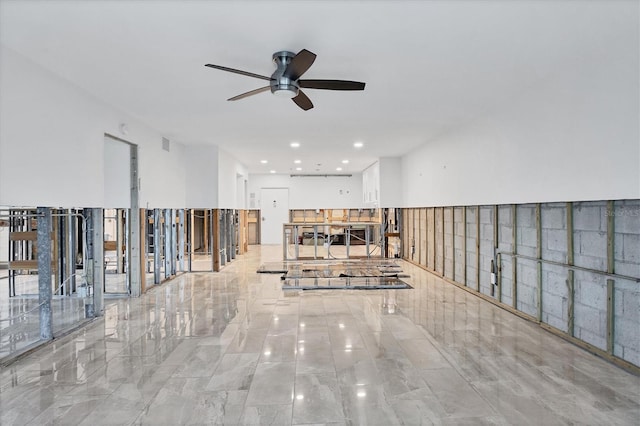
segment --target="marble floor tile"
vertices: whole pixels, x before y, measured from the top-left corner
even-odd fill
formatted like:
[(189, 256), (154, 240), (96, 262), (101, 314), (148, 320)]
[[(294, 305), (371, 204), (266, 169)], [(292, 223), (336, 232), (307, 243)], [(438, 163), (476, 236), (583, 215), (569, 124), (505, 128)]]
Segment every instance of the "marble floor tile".
[(282, 405), (291, 404), (294, 390), (295, 362), (270, 362), (268, 363), (259, 363), (256, 369), (247, 398), (246, 405)]
[(335, 374), (321, 374), (317, 375), (296, 375), (295, 382), (293, 408), (293, 424), (307, 424), (333, 422), (339, 422), (344, 420), (344, 414), (342, 411), (342, 405), (340, 401), (340, 392), (337, 380)]
[(104, 317), (23, 357), (0, 369), (0, 425), (82, 424), (87, 425), (117, 424), (382, 425), (513, 425), (640, 424), (640, 378), (577, 347), (410, 264), (400, 262), (414, 289), (387, 291), (283, 291), (279, 275), (255, 274), (261, 263), (280, 260), (282, 253), (279, 246), (251, 246), (247, 254), (241, 255), (217, 273), (189, 273), (152, 288), (139, 299), (106, 299)]
[(266, 405), (246, 406), (239, 422), (240, 425), (253, 425), (260, 426), (264, 425), (283, 426), (287, 426), (292, 425), (292, 404), (286, 405)]
[(239, 353), (237, 354), (228, 354), (224, 356), (218, 365), (205, 389), (209, 391), (219, 391), (248, 390), (252, 382), (260, 353)]

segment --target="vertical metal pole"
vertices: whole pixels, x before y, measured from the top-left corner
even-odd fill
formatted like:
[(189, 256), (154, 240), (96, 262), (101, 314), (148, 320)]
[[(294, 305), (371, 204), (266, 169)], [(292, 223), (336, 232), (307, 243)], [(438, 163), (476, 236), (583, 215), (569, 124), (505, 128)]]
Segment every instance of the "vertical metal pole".
[[(607, 318), (607, 352), (612, 355), (614, 351), (615, 331), (615, 318), (614, 314), (615, 308), (615, 281), (612, 279), (607, 279), (607, 308), (606, 312)], [(615, 244), (614, 201), (608, 201), (606, 210), (607, 226), (607, 272), (611, 274), (615, 274), (615, 261), (614, 252)]]
[(104, 272), (104, 210), (100, 208), (89, 209), (91, 212), (91, 217), (93, 222), (92, 227), (92, 242), (91, 247), (88, 251), (92, 258), (88, 263), (91, 269), (91, 274), (89, 274), (93, 281), (93, 305), (92, 312), (93, 316), (102, 316), (104, 308), (104, 285), (105, 281)]
[[(568, 321), (567, 328), (570, 336), (574, 336), (575, 332), (574, 319), (575, 287), (574, 269), (569, 269), (568, 272), (567, 286), (568, 306)], [(570, 267), (574, 265), (574, 241), (573, 218), (573, 205), (571, 202), (567, 202), (565, 207), (566, 211), (567, 233), (567, 263)]]
[(313, 225), (314, 235), (314, 259), (317, 259), (318, 239), (318, 225)]
[(370, 258), (370, 252), (369, 248), (370, 238), (370, 225), (368, 224), (366, 225), (365, 226), (365, 240), (366, 248), (367, 258)]
[(294, 257), (296, 260), (299, 259), (299, 229), (298, 225), (293, 225), (293, 229)]
[(432, 264), (432, 268), (434, 272), (437, 270), (437, 252), (436, 227), (436, 208), (434, 207), (435, 208), (431, 208), (432, 212), (432, 216), (431, 231), (433, 243)]
[(51, 210), (45, 207), (37, 207), (38, 216), (37, 221), (38, 273), (39, 293), (39, 312), (40, 338), (43, 340), (51, 340), (53, 336), (52, 311), (52, 303), (51, 263), (52, 259), (51, 252), (51, 228), (52, 223)]
[(65, 289), (65, 294), (69, 295), (76, 291), (76, 279), (75, 275), (76, 269), (76, 261), (77, 247), (76, 243), (77, 227), (77, 218), (72, 214), (76, 213), (72, 209), (68, 209), (67, 212), (67, 257), (67, 270), (68, 282)]
[(138, 171), (138, 147), (135, 145), (130, 145), (130, 184), (131, 189), (130, 194), (130, 211), (128, 223), (129, 227), (127, 251), (129, 263), (128, 268), (128, 273), (130, 285), (130, 292), (132, 296), (139, 297), (142, 293), (142, 277), (143, 271), (142, 244), (144, 244), (146, 239), (146, 231), (141, 233), (142, 228), (146, 230), (146, 226), (141, 226), (141, 219), (139, 199), (139, 187), (140, 183)]
[(517, 205), (513, 204), (512, 207), (512, 252), (514, 256), (511, 257), (512, 267), (512, 307), (517, 309), (517, 258), (515, 255), (517, 255)]
[(154, 219), (153, 227), (154, 239), (154, 254), (154, 284), (159, 284), (161, 281), (161, 252), (162, 248), (161, 235), (161, 218), (160, 209), (155, 208), (153, 211)]
[(172, 248), (171, 239), (172, 235), (171, 222), (172, 222), (171, 215), (171, 209), (163, 209), (164, 217), (164, 278), (167, 279), (171, 276), (171, 268)]
[(125, 232), (123, 228), (123, 209), (116, 209), (115, 221), (116, 223), (116, 270), (118, 275), (124, 272), (123, 256), (124, 237)]
[(542, 264), (541, 260), (542, 256), (542, 242), (541, 219), (541, 206), (538, 202), (535, 209), (536, 223), (536, 256), (538, 260), (537, 263), (537, 300), (538, 304), (537, 308), (537, 317), (538, 321), (542, 321), (543, 304), (542, 301)]
[(170, 209), (169, 212), (171, 219), (171, 240), (170, 244), (171, 248), (171, 275), (176, 275), (177, 269), (177, 263), (178, 241), (177, 232), (176, 213), (176, 209)]
[(184, 273), (185, 269), (184, 258), (185, 254), (184, 250), (185, 246), (185, 209), (180, 209), (178, 212), (179, 225), (178, 232), (178, 248), (179, 270)]

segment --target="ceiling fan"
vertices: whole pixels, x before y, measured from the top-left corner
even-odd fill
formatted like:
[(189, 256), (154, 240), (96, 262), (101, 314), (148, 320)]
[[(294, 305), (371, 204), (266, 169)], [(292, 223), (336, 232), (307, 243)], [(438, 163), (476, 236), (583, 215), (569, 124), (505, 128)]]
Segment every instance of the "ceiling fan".
[(249, 72), (213, 64), (206, 64), (205, 66), (225, 71), (269, 81), (269, 85), (232, 97), (227, 101), (235, 101), (270, 90), (274, 94), (290, 98), (302, 109), (306, 111), (313, 108), (313, 103), (300, 88), (331, 90), (364, 90), (365, 83), (361, 82), (340, 80), (301, 80), (300, 78), (310, 67), (316, 59), (316, 54), (304, 49), (297, 54), (287, 51), (280, 51), (273, 54), (272, 58), (277, 68), (273, 74), (269, 77)]

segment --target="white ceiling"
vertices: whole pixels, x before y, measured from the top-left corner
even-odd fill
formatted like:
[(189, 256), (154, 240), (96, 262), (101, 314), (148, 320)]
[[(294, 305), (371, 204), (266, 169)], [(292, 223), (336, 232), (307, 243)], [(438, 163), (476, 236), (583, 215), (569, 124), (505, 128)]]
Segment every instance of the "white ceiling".
[[(168, 138), (186, 144), (217, 144), (240, 159), (253, 172), (292, 172), (294, 159), (302, 159), (303, 173), (333, 173), (341, 165), (346, 173), (361, 171), (381, 156), (398, 156), (443, 134), (492, 112), (553, 76), (558, 67), (586, 66), (619, 36), (612, 32), (618, 18), (613, 1), (258, 1), (1, 1), (0, 6), (0, 42), (163, 133)], [(358, 80), (368, 84), (364, 92), (305, 90), (316, 107), (305, 113), (289, 100), (266, 93), (229, 103), (225, 99), (264, 85), (264, 81), (203, 67), (208, 62), (268, 75), (272, 73), (271, 53), (281, 50), (300, 51), (303, 47), (317, 54), (317, 60), (303, 78)], [(360, 151), (352, 147), (356, 140), (366, 144)], [(288, 145), (297, 140), (302, 146), (294, 151)], [(343, 167), (343, 158), (351, 161)]]

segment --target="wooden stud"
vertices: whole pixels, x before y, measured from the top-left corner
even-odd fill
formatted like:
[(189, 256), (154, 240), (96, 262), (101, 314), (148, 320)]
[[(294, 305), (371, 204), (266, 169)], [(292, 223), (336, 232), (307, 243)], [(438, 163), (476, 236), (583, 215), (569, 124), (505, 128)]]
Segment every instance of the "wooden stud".
[(463, 254), (463, 282), (466, 287), (467, 283), (467, 252), (467, 207), (463, 205), (462, 210), (463, 236), (462, 252)]
[(476, 208), (476, 291), (480, 293), (480, 207), (479, 204)]
[[(614, 302), (615, 294), (615, 281), (611, 278), (607, 280), (607, 308), (606, 312), (607, 318), (607, 352), (613, 355), (614, 350), (615, 330), (615, 320), (614, 316), (615, 306)], [(614, 255), (615, 239), (614, 206), (614, 201), (607, 201), (607, 271), (610, 275), (615, 273), (615, 259)]]
[(537, 317), (538, 321), (542, 321), (543, 304), (542, 303), (542, 264), (541, 260), (542, 256), (542, 244), (541, 221), (541, 204), (537, 202), (535, 211), (536, 219), (536, 247), (537, 267), (537, 297), (538, 295)]
[(445, 276), (446, 268), (446, 260), (445, 262), (446, 257), (445, 236), (445, 209), (443, 206), (441, 209), (441, 232), (442, 254), (441, 253), (442, 260), (442, 274), (443, 278)]
[[(574, 270), (569, 268), (568, 273), (567, 285), (568, 307), (568, 322), (567, 326), (568, 334), (573, 337), (575, 333), (574, 316), (575, 290), (575, 283)], [(573, 214), (573, 205), (571, 202), (567, 202), (565, 207), (566, 211), (567, 235), (567, 263), (570, 267), (574, 265), (574, 237)]]
[(455, 282), (456, 274), (456, 267), (455, 269), (456, 264), (455, 259), (456, 261), (455, 240), (456, 235), (455, 228), (455, 207), (450, 208), (451, 212), (452, 234), (452, 278)]
[(512, 261), (512, 307), (517, 308), (517, 247), (517, 205), (513, 204), (511, 209), (512, 213), (512, 254), (513, 252)]

